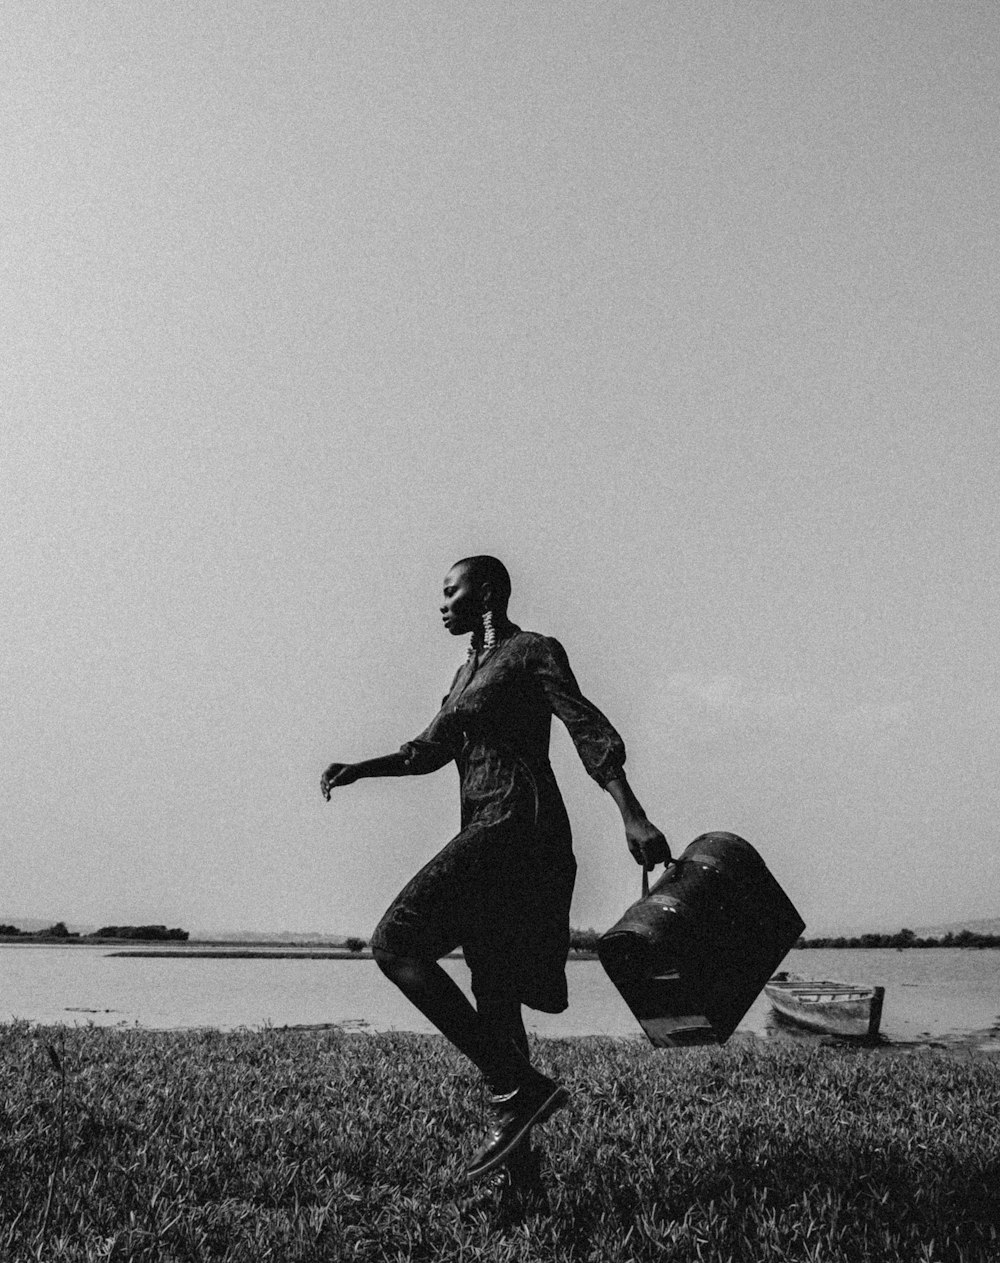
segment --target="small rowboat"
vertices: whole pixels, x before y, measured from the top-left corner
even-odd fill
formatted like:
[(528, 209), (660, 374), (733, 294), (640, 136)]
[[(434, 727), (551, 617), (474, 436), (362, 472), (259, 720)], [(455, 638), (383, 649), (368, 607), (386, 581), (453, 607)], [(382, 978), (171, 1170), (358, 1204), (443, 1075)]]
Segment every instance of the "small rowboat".
[(805, 979), (778, 973), (765, 984), (764, 991), (777, 1015), (786, 1021), (813, 1031), (845, 1037), (874, 1039), (878, 1034), (884, 999), (884, 987), (855, 985), (834, 981)]

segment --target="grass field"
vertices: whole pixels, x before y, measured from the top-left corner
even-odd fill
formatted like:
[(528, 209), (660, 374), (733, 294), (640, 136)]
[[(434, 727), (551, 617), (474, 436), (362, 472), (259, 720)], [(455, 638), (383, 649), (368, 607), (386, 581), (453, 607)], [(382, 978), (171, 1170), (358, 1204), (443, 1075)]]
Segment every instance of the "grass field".
[(20, 1023), (0, 1028), (0, 1260), (81, 1260), (443, 1260), (624, 1263), (628, 1260), (898, 1262), (1000, 1261), (1000, 1064), (982, 1057), (740, 1043), (723, 1048), (659, 1053), (640, 1041), (539, 1041), (537, 1062), (566, 1081), (574, 1101), (538, 1134), (546, 1152), (549, 1208), (508, 1223), (499, 1215), (499, 1183), (462, 1184), (460, 1171), (481, 1127), (481, 1095), (472, 1072), (438, 1039), (408, 1035), (362, 1036), (297, 1031), (159, 1033), (95, 1028), (43, 1029)]

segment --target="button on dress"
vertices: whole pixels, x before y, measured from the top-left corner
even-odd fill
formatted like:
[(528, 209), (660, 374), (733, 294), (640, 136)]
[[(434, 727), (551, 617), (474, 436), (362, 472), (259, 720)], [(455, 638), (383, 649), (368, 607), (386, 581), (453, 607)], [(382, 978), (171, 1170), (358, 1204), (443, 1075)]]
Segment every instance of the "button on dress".
[(372, 947), (425, 959), (437, 959), (461, 946), (471, 971), (472, 989), (477, 1001), (494, 994), (512, 995), (527, 1006), (554, 1014), (568, 1007), (565, 967), (569, 946), (569, 915), (576, 870), (569, 821), (547, 756), (552, 714), (565, 724), (587, 773), (602, 786), (620, 775), (626, 758), (623, 740), (601, 711), (582, 695), (562, 646), (552, 638), (515, 628), (477, 667), (472, 659), (460, 668), (438, 714), (422, 734), (401, 747), (410, 774), (426, 774), (456, 761), (461, 787), (461, 831), (410, 880), (387, 910), (372, 936)]

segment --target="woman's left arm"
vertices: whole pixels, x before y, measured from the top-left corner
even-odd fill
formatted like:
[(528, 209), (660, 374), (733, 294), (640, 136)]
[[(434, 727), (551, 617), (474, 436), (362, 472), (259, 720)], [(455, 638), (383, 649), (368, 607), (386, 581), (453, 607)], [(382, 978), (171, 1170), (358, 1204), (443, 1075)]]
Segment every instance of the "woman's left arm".
[(659, 863), (669, 863), (671, 858), (670, 848), (662, 832), (650, 822), (622, 771), (618, 776), (606, 783), (605, 788), (619, 808), (625, 829), (627, 846), (636, 862), (648, 869)]
[(661, 831), (650, 822), (627, 780), (623, 767), (626, 755), (623, 740), (603, 713), (582, 695), (564, 650), (557, 640), (545, 637), (536, 641), (534, 669), (550, 707), (567, 728), (588, 774), (612, 796), (622, 815), (628, 848), (637, 862), (648, 868), (657, 863), (669, 863), (670, 849)]

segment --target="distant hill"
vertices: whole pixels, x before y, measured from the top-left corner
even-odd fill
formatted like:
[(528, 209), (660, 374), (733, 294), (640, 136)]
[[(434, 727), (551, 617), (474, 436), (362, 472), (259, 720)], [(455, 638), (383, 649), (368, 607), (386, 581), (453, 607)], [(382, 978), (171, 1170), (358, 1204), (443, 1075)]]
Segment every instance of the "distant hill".
[[(350, 935), (332, 932), (309, 931), (305, 932), (286, 931), (268, 932), (245, 929), (234, 930), (201, 928), (190, 932), (190, 940), (197, 941), (264, 943), (293, 943), (341, 946)], [(54, 915), (47, 917), (25, 916), (0, 909), (0, 924), (11, 925), (30, 934), (46, 929), (66, 918)], [(92, 934), (100, 927), (96, 925), (64, 921), (70, 932), (85, 935)]]
[(949, 933), (957, 934), (964, 930), (983, 935), (1000, 935), (1000, 917), (969, 919), (929, 925), (904, 921), (867, 923), (859, 926), (839, 926), (835, 928), (817, 927), (811, 924), (807, 926), (804, 937), (808, 939), (840, 937), (854, 938), (869, 933), (893, 935), (903, 928), (911, 929), (918, 938), (940, 938)]
[(210, 929), (200, 928), (191, 932), (191, 941), (201, 941), (261, 943), (290, 943), (336, 945), (342, 945), (349, 936), (331, 932), (325, 933), (317, 931), (303, 932), (284, 931), (268, 932), (245, 929)]
[(949, 932), (956, 934), (964, 930), (979, 934), (1000, 935), (1000, 917), (980, 919), (971, 919), (927, 927), (913, 927), (918, 937), (940, 937)]
[(876, 919), (862, 923), (852, 923), (821, 921), (807, 923), (805, 938), (828, 937), (859, 937), (865, 933), (893, 934), (904, 928), (912, 929), (919, 938), (941, 937), (950, 932), (956, 934), (967, 928), (972, 933), (1000, 935), (1000, 917), (969, 919), (929, 925), (911, 920), (895, 920)]

